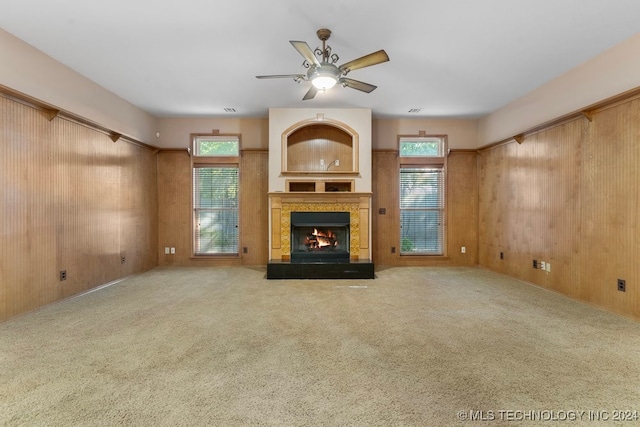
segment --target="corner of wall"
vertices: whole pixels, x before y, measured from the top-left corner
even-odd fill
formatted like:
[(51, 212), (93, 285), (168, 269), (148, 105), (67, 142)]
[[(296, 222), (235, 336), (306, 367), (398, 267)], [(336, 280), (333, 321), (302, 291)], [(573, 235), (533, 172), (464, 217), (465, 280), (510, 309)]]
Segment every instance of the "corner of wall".
[[(157, 129), (157, 119), (153, 116), (128, 102), (7, 32), (0, 28), (0, 52), (11, 61), (3, 61), (3, 65), (0, 69), (0, 81), (10, 89), (48, 104), (117, 133), (145, 143), (153, 142)], [(50, 82), (55, 81), (55, 86)]]
[(640, 52), (640, 33), (577, 67), (481, 119), (478, 126), (478, 148), (513, 137), (548, 122), (580, 111), (598, 102), (636, 88), (640, 86), (640, 56), (636, 53)]

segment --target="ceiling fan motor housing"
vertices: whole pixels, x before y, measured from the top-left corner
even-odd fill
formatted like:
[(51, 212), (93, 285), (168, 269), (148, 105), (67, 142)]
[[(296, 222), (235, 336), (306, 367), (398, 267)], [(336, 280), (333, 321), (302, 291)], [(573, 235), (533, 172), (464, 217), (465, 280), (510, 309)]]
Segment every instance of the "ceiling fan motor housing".
[(321, 41), (325, 41), (328, 40), (331, 34), (331, 32), (330, 30), (325, 28), (326, 29), (320, 29), (317, 31), (317, 35), (318, 37)]

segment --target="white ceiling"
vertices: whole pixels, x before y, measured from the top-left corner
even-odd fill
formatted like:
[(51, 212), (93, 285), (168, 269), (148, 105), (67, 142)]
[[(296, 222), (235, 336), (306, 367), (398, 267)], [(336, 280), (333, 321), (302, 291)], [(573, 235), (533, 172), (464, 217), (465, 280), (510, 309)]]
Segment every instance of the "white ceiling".
[[(375, 117), (480, 117), (503, 106), (640, 31), (640, 0), (281, 0), (55, 0), (0, 0), (0, 27), (23, 40), (142, 109), (159, 117), (266, 116), (269, 107), (371, 108)], [(379, 86), (370, 94), (339, 86), (303, 102), (309, 82), (296, 83), (291, 79), (257, 80), (255, 75), (304, 73), (303, 60), (288, 40), (305, 40), (312, 49), (321, 45), (315, 33), (321, 27), (333, 31), (328, 43), (340, 58), (338, 65), (383, 48), (389, 54), (389, 62), (351, 72), (349, 77)], [(408, 114), (412, 108), (422, 108), (420, 113)], [(237, 113), (225, 113), (224, 108), (235, 108)]]

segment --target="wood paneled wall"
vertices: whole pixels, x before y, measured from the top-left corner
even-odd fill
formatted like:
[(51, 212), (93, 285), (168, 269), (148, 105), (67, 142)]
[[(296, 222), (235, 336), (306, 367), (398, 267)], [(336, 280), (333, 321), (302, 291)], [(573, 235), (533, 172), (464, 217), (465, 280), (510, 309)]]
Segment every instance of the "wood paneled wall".
[[(640, 318), (640, 293), (637, 286), (640, 275), (640, 231), (638, 222), (640, 194), (640, 101), (635, 99), (594, 113), (588, 118), (582, 118), (527, 136), (521, 145), (514, 142), (483, 150), (479, 158), (479, 219), (480, 265), (553, 290), (627, 316)], [(533, 259), (552, 263), (550, 272), (533, 268)], [(618, 278), (626, 280), (627, 289), (624, 293), (617, 290)]]
[(386, 150), (384, 151), (373, 151), (372, 156), (372, 259), (376, 265), (396, 265), (398, 256), (390, 251), (393, 246), (398, 252), (400, 245), (399, 232), (399, 224), (400, 218), (398, 193), (399, 189), (398, 152), (394, 150)]
[(269, 253), (268, 237), (269, 233), (268, 214), (269, 209), (268, 194), (268, 150), (256, 150), (254, 151), (243, 151), (241, 159), (241, 207), (242, 211), (241, 222), (241, 247), (247, 247), (247, 253), (241, 253), (243, 265), (267, 265)]
[[(46, 112), (0, 95), (0, 234), (2, 238), (0, 249), (0, 321), (120, 278), (155, 267), (157, 242), (156, 170), (155, 155), (151, 149), (121, 141), (114, 142), (104, 133), (60, 117), (51, 119)], [(59, 272), (66, 269), (67, 280), (59, 281)]]
[[(160, 266), (180, 266), (189, 265), (192, 245), (191, 224), (191, 194), (192, 190), (191, 183), (191, 161), (189, 153), (185, 150), (163, 150), (158, 153), (158, 190), (158, 221), (159, 225), (158, 244), (158, 258)], [(165, 254), (164, 247), (172, 247), (176, 249), (175, 254)]]
[[(268, 152), (264, 150), (244, 150), (241, 155), (240, 174), (240, 257), (192, 257), (191, 204), (191, 187), (192, 173), (190, 156), (186, 150), (163, 150), (158, 153), (158, 194), (159, 244), (158, 248), (159, 266), (251, 265), (266, 265), (268, 257)], [(176, 253), (167, 255), (163, 252), (165, 247), (176, 247)], [(246, 246), (247, 252), (242, 251)]]
[[(238, 258), (220, 257), (210, 257), (194, 259), (191, 255), (191, 168), (189, 155), (186, 150), (163, 150), (158, 153), (158, 201), (159, 233), (158, 257), (160, 266), (219, 265), (265, 265), (268, 261), (268, 152), (257, 150), (243, 151), (241, 159), (241, 248), (246, 247), (247, 251)], [(446, 257), (401, 257), (390, 252), (393, 245), (399, 250), (398, 167), (396, 151), (373, 151), (372, 237), (374, 262), (378, 265), (398, 266), (403, 265), (476, 265), (478, 261), (478, 212), (477, 153), (473, 151), (454, 151), (448, 156), (447, 177), (447, 244), (448, 252)], [(165, 255), (164, 247), (176, 247), (176, 255)], [(386, 215), (379, 214), (379, 208), (386, 208)], [(460, 246), (466, 246), (466, 253), (460, 253)]]
[[(476, 265), (478, 261), (478, 198), (477, 167), (477, 153), (473, 151), (452, 151), (447, 160), (447, 173), (445, 193), (446, 203), (446, 252), (444, 257), (422, 256), (400, 256), (399, 216), (399, 175), (398, 154), (396, 150), (374, 150), (372, 157), (373, 182), (372, 211), (373, 255), (375, 264), (379, 266), (442, 265)], [(466, 253), (461, 253), (461, 246), (466, 246)], [(392, 254), (392, 247), (396, 247), (396, 252)], [(385, 214), (380, 213), (380, 209), (385, 209)]]

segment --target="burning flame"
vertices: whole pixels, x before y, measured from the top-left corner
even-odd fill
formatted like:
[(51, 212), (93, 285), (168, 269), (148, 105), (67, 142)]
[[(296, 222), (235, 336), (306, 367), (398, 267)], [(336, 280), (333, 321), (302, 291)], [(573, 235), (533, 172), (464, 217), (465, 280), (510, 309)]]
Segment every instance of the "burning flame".
[(315, 227), (312, 235), (316, 237), (317, 245), (318, 247), (335, 246), (336, 242), (332, 244), (332, 240), (335, 240), (335, 234), (330, 231), (324, 232), (318, 231)]
[(305, 245), (315, 248), (332, 247), (337, 247), (338, 243), (336, 239), (336, 234), (329, 230), (325, 231), (320, 231), (316, 228), (314, 228), (313, 233), (305, 238)]

